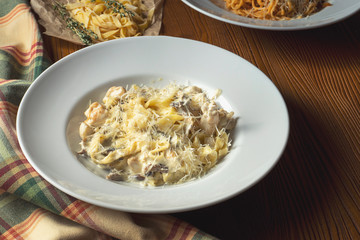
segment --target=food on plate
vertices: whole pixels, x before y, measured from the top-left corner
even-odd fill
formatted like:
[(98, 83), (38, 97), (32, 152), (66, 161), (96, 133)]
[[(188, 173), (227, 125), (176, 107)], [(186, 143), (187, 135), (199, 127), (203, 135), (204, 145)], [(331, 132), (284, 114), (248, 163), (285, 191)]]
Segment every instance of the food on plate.
[(303, 18), (308, 16), (319, 11), (324, 8), (331, 5), (327, 0), (224, 0), (226, 3), (226, 8), (239, 15), (243, 16), (257, 19), (276, 20), (287, 20)]
[(237, 122), (233, 112), (229, 112), (220, 107), (216, 102), (216, 96), (210, 98), (200, 87), (171, 84), (164, 88), (157, 88), (134, 85), (127, 90), (120, 86), (111, 87), (107, 92), (102, 102), (92, 102), (85, 112), (86, 120), (80, 124), (79, 132), (81, 139), (80, 143), (82, 150), (78, 153), (85, 155), (96, 164), (110, 170), (107, 179), (118, 181), (135, 182), (145, 186), (158, 186), (182, 183), (203, 176), (212, 168), (228, 153), (231, 141), (229, 134)]
[(66, 22), (67, 26), (75, 33), (76, 33), (85, 44), (89, 45), (95, 42), (100, 42), (114, 39), (137, 36), (142, 35), (145, 30), (151, 23), (154, 12), (154, 7), (148, 7), (140, 0), (75, 0), (63, 5), (55, 3), (55, 7)]

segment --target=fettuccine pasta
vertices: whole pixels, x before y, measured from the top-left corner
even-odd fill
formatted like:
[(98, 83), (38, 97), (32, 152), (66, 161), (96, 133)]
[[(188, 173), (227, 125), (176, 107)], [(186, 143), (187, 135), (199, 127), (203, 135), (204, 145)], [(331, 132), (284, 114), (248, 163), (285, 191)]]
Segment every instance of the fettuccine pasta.
[(200, 88), (193, 86), (180, 86), (173, 84), (165, 88), (159, 89), (134, 85), (127, 91), (122, 87), (114, 86), (107, 91), (102, 103), (93, 102), (85, 112), (86, 120), (81, 123), (79, 132), (82, 139), (81, 144), (83, 150), (79, 153), (86, 155), (97, 165), (110, 169), (110, 173), (107, 178), (113, 180), (139, 183), (146, 186), (155, 186), (180, 183), (203, 176), (213, 167), (228, 153), (230, 144), (229, 132), (235, 125), (234, 113), (225, 111), (216, 104), (214, 98), (210, 100)]
[(226, 7), (233, 12), (239, 15), (251, 18), (259, 19), (274, 20), (287, 20), (303, 18), (319, 11), (325, 7), (332, 5), (326, 0), (224, 0), (226, 3)]
[(98, 37), (95, 41), (104, 41), (121, 38), (137, 36), (142, 35), (145, 30), (149, 25), (151, 23), (154, 11), (154, 8), (149, 9), (143, 4), (141, 0), (78, 0), (74, 2), (64, 5), (69, 12), (71, 17), (83, 24), (85, 28), (94, 32)]

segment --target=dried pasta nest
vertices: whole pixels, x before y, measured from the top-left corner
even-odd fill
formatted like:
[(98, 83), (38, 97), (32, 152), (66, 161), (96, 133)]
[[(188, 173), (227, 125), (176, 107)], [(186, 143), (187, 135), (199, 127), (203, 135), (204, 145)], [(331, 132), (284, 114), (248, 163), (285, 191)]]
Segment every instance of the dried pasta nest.
[(99, 42), (122, 38), (142, 35), (152, 22), (155, 8), (154, 7), (150, 8), (144, 4), (141, 0), (77, 0), (68, 3), (64, 6), (69, 13), (70, 17), (78, 22), (86, 29), (91, 32), (90, 36), (94, 42)]

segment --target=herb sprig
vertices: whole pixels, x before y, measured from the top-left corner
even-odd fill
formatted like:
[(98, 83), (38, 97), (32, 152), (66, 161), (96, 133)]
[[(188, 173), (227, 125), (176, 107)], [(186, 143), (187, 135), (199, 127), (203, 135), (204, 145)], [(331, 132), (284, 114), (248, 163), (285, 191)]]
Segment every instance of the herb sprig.
[(66, 26), (71, 30), (77, 35), (78, 35), (82, 42), (86, 45), (90, 45), (94, 44), (92, 39), (98, 39), (98, 37), (94, 32), (89, 29), (86, 29), (83, 23), (81, 23), (71, 17), (69, 13), (65, 7), (61, 4), (55, 1), (53, 7), (55, 11), (59, 13), (62, 18), (66, 23)]
[[(112, 11), (120, 14), (120, 17), (125, 17), (127, 16), (132, 17), (136, 15), (131, 11), (126, 8), (123, 4), (115, 0), (103, 0), (105, 3), (106, 8), (111, 9)], [(90, 0), (93, 2), (95, 2), (95, 0)]]

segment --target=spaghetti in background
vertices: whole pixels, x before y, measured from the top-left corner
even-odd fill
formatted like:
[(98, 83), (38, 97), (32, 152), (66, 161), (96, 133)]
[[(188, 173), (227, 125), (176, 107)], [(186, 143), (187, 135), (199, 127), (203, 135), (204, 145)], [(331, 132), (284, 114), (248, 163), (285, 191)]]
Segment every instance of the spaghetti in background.
[(226, 8), (239, 15), (251, 18), (269, 20), (287, 20), (303, 18), (308, 16), (319, 11), (324, 8), (331, 5), (327, 0), (224, 0), (226, 3)]

